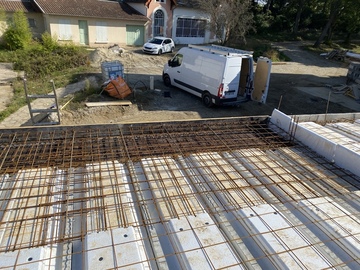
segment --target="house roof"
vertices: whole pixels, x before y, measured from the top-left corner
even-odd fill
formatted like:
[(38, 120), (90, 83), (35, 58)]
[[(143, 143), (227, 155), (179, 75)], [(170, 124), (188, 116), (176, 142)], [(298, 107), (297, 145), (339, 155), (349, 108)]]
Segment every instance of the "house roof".
[(132, 20), (138, 20), (145, 21), (148, 19), (143, 15), (131, 7), (127, 4), (122, 2), (113, 1), (97, 0), (79, 0), (75, 1), (71, 0), (33, 0), (45, 14), (58, 15), (72, 16), (83, 17), (94, 17), (115, 19)]
[(13, 12), (17, 11), (30, 12), (39, 12), (39, 9), (29, 0), (0, 0), (0, 9), (2, 9), (6, 12)]

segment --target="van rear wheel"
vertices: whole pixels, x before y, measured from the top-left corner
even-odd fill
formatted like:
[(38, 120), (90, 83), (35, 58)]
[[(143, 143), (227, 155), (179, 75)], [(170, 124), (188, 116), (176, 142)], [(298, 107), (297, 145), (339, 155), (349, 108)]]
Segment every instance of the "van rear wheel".
[(210, 93), (206, 92), (208, 93), (204, 93), (202, 97), (203, 104), (207, 107), (209, 108), (213, 106), (211, 94), (210, 96)]

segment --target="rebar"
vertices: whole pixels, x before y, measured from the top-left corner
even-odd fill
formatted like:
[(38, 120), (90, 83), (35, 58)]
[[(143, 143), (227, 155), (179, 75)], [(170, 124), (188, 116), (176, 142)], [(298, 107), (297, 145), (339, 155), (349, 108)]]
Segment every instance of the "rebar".
[[(256, 261), (261, 262), (269, 254), (259, 232), (253, 231), (242, 209), (254, 209), (254, 214), (284, 247), (284, 252), (289, 252), (300, 267), (306, 267), (299, 261), (297, 250), (286, 245), (281, 238), (281, 229), (274, 229), (262, 215), (255, 213), (258, 206), (268, 204), (275, 208), (273, 212), (277, 214), (281, 211), (288, 216), (288, 227), (304, 235), (304, 225), (294, 213), (304, 207), (294, 208), (299, 201), (323, 197), (337, 199), (341, 195), (360, 189), (360, 178), (331, 164), (306, 147), (285, 139), (268, 129), (265, 119), (241, 118), (197, 121), (118, 125), (38, 128), (0, 130), (0, 253), (38, 247), (74, 244), (72, 255), (78, 254), (84, 262), (86, 247), (84, 242), (89, 234), (110, 231), (120, 228), (131, 228), (140, 235), (148, 257), (142, 262), (161, 269), (166, 262), (181, 268), (186, 268), (174, 237), (175, 233), (168, 225), (170, 221), (208, 214), (216, 227), (224, 231), (224, 238), (210, 248), (226, 243), (239, 264), (249, 267)], [(343, 249), (343, 255), (348, 254), (350, 261), (355, 265), (357, 253), (346, 246), (344, 236), (328, 236)], [(324, 234), (330, 235), (329, 231), (305, 209), (304, 222), (311, 222)], [(321, 254), (335, 252), (322, 246), (319, 239), (314, 238), (310, 244)], [(273, 253), (266, 261), (274, 267), (282, 267), (281, 261)], [(55, 253), (52, 257), (68, 258), (70, 248), (65, 248), (62, 254)], [(330, 255), (325, 259), (333, 265), (342, 264)], [(324, 219), (332, 222), (335, 218), (324, 212)], [(355, 208), (349, 207), (347, 211), (360, 217)], [(356, 242), (360, 241), (348, 230), (343, 229)], [(257, 246), (252, 253), (249, 244), (250, 239)], [(195, 234), (197, 227), (184, 230)], [(197, 244), (204, 249), (200, 237)], [(248, 254), (243, 247), (249, 248)]]

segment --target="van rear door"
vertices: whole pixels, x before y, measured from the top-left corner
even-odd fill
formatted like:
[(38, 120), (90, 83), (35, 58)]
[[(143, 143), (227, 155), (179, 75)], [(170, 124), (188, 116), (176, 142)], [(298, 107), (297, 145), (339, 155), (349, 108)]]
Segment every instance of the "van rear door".
[(271, 68), (272, 63), (271, 60), (265, 57), (261, 57), (257, 59), (257, 64), (254, 79), (254, 85), (253, 83), (254, 88), (251, 95), (252, 100), (262, 103), (266, 103), (266, 99), (267, 97), (270, 78)]
[(223, 99), (237, 98), (239, 86), (240, 78), (240, 74), (242, 59), (241, 57), (228, 57), (225, 68), (224, 72), (223, 89)]

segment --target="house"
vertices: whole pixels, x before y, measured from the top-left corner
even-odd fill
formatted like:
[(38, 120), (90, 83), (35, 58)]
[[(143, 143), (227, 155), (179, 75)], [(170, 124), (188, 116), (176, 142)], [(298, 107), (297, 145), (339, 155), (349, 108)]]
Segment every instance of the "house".
[(34, 37), (40, 38), (42, 33), (49, 32), (52, 36), (56, 36), (61, 43), (71, 41), (77, 44), (95, 47), (101, 47), (115, 44), (140, 46), (148, 39), (155, 36), (165, 36), (172, 37), (176, 44), (200, 44), (212, 42), (217, 40), (207, 26), (211, 17), (195, 5), (196, 1), (187, 0), (84, 0), (0, 0), (0, 9), (4, 10), (9, 17), (17, 10), (24, 11), (29, 21)]
[[(0, 0), (0, 10), (4, 10), (7, 17), (11, 17), (16, 11), (23, 11), (26, 15), (28, 19), (29, 25), (35, 38), (40, 38), (45, 29), (43, 21), (43, 17), (40, 9), (36, 6), (32, 0)], [(5, 30), (5, 22), (2, 22), (1, 33)]]
[(146, 24), (145, 34), (148, 39), (155, 36), (163, 36), (172, 37), (176, 44), (200, 44), (212, 42), (217, 40), (213, 33), (207, 27), (210, 17), (210, 16), (196, 6), (196, 1), (186, 0), (126, 0), (125, 2), (141, 13), (148, 17), (149, 21), (147, 25)]
[(71, 41), (76, 44), (87, 45), (93, 47), (101, 47), (115, 44), (140, 45), (144, 44), (144, 27), (148, 20), (146, 17), (122, 1), (92, 0), (10, 0), (0, 0), (0, 8), (4, 8), (7, 13), (17, 10), (24, 10), (30, 21), (30, 7), (32, 7), (36, 16), (34, 24), (40, 26), (38, 33), (49, 32), (52, 36), (56, 36), (60, 42), (66, 42)]

